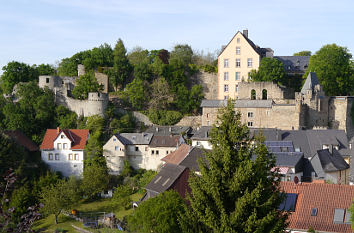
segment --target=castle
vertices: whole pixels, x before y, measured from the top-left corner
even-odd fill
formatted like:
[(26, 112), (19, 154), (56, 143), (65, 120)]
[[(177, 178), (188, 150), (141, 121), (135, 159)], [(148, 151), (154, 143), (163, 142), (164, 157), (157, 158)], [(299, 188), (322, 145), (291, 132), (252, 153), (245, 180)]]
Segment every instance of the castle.
[[(275, 128), (283, 130), (314, 129), (338, 129), (345, 130), (349, 138), (354, 137), (354, 130), (350, 112), (354, 99), (354, 97), (346, 96), (334, 96), (330, 97), (326, 96), (314, 72), (310, 72), (300, 92), (294, 92), (270, 82), (240, 82), (239, 85), (238, 97), (235, 101), (235, 109), (241, 113), (241, 121), (251, 128)], [(202, 121), (202, 126), (209, 126), (216, 123), (218, 110), (221, 107), (225, 106), (227, 100), (203, 100), (201, 106), (203, 108)]]
[[(45, 75), (39, 76), (39, 87), (43, 88), (47, 87), (53, 91), (55, 95), (55, 102), (66, 107), (75, 112), (78, 116), (82, 116), (86, 117), (94, 115), (99, 115), (103, 116), (108, 104), (109, 99), (108, 96), (108, 76), (99, 72), (95, 72), (95, 76), (99, 84), (103, 85), (103, 91), (98, 93), (99, 92), (92, 92), (88, 93), (88, 100), (81, 100), (75, 99), (71, 97), (71, 93), (75, 86), (76, 77), (47, 76)], [(85, 70), (83, 65), (78, 65), (78, 76), (85, 75)]]

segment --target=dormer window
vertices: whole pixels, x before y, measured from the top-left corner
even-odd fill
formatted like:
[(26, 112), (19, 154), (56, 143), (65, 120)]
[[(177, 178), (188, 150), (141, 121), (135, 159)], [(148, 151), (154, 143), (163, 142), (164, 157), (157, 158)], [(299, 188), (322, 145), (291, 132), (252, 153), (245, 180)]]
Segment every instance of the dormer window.
[(329, 145), (323, 144), (322, 149), (329, 149)]
[(64, 139), (65, 137), (64, 133), (63, 135), (62, 133), (61, 138)]

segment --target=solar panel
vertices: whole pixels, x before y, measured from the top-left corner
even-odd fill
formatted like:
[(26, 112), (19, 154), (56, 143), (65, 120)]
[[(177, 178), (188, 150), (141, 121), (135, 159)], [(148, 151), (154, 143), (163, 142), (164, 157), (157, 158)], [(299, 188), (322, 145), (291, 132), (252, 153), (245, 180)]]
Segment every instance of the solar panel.
[(295, 211), (296, 202), (297, 198), (297, 194), (291, 193), (286, 193), (285, 196), (286, 194), (285, 198), (281, 204), (279, 205), (278, 210), (289, 211)]
[(334, 213), (333, 222), (337, 224), (340, 224), (344, 222), (344, 219), (345, 209), (335, 209)]

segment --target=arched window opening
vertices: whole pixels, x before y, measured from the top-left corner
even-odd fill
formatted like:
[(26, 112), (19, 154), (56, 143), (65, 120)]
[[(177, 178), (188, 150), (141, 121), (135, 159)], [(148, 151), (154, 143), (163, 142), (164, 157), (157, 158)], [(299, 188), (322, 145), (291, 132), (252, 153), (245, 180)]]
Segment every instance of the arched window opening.
[(262, 98), (263, 100), (267, 100), (267, 91), (268, 90), (264, 89), (262, 91)]
[(256, 92), (253, 88), (251, 91), (251, 99), (254, 100), (256, 99)]

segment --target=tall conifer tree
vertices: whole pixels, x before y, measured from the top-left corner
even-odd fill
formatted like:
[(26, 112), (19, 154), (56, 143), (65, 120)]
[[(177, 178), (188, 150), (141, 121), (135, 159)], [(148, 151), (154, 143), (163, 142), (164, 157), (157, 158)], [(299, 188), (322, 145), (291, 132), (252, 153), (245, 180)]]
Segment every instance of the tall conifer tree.
[(122, 40), (120, 39), (119, 39), (116, 44), (113, 52), (114, 60), (113, 68), (113, 72), (110, 72), (110, 78), (114, 85), (116, 90), (118, 90), (119, 86), (124, 86), (131, 73), (133, 68), (129, 62), (127, 55), (127, 52)]
[(206, 155), (206, 159), (199, 161), (200, 175), (191, 174), (189, 181), (191, 192), (189, 199), (190, 205), (187, 209), (187, 213), (180, 216), (180, 223), (185, 232), (283, 232), (286, 226), (287, 215), (276, 210), (283, 199), (279, 187), (279, 174), (270, 170), (275, 166), (275, 159), (261, 142), (261, 138), (250, 138), (248, 128), (240, 122), (241, 113), (235, 113), (232, 101), (228, 101), (228, 105), (219, 112), (217, 125), (211, 131), (211, 143), (214, 149)]

